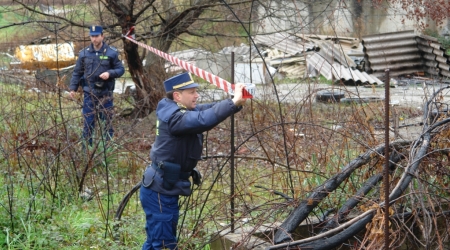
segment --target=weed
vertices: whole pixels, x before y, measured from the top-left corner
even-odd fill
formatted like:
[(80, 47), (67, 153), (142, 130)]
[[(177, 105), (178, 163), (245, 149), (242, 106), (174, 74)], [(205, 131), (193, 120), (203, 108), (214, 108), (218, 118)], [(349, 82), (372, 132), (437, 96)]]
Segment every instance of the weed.
[[(152, 119), (132, 120), (117, 118), (114, 122), (116, 134), (113, 140), (107, 142), (97, 138), (96, 143), (84, 150), (80, 142), (82, 119), (79, 105), (62, 94), (51, 92), (38, 93), (26, 91), (24, 87), (0, 84), (4, 98), (0, 99), (0, 167), (1, 171), (0, 184), (6, 188), (0, 189), (0, 243), (2, 248), (17, 249), (139, 249), (145, 239), (145, 218), (137, 195), (132, 197), (123, 212), (121, 221), (115, 221), (115, 210), (125, 194), (141, 180), (143, 171), (148, 164), (148, 152), (154, 139)], [(236, 114), (234, 171), (232, 175), (230, 160), (230, 124), (226, 121), (205, 134), (204, 159), (197, 165), (203, 176), (203, 182), (192, 195), (181, 199), (180, 223), (178, 228), (180, 244), (188, 249), (210, 249), (217, 232), (226, 232), (232, 227), (258, 229), (285, 220), (302, 201), (314, 202), (308, 197), (317, 188), (322, 186), (370, 147), (381, 143), (374, 130), (382, 121), (383, 109), (378, 104), (356, 105), (339, 105), (291, 103), (287, 102), (280, 106), (274, 99), (253, 100), (247, 108)], [(340, 206), (359, 190), (367, 178), (380, 171), (380, 159), (375, 157), (372, 161), (351, 173), (345, 181), (325, 197), (312, 213), (319, 217), (327, 211)], [(437, 153), (428, 159), (427, 180), (435, 187), (430, 192), (444, 197), (448, 195), (442, 187), (449, 183), (441, 177), (448, 175), (446, 154)], [(378, 185), (361, 200), (368, 203), (381, 198)], [(448, 148), (448, 134), (443, 130), (435, 143), (440, 148)], [(397, 113), (405, 117), (417, 116), (411, 110), (398, 108)], [(117, 110), (129, 107), (129, 103), (117, 96)], [(91, 190), (89, 202), (80, 198), (80, 191)], [(394, 172), (392, 178), (397, 179), (402, 173)], [(418, 181), (412, 188), (422, 188)], [(263, 237), (272, 233), (258, 232)]]

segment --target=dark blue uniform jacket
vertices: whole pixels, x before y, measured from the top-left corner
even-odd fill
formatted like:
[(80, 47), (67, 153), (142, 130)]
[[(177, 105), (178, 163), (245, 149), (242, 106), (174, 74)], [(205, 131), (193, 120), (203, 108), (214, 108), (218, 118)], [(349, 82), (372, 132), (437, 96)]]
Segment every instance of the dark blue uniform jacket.
[[(92, 44), (80, 51), (73, 73), (70, 84), (69, 90), (76, 91), (81, 83), (84, 92), (93, 93), (98, 96), (103, 96), (114, 90), (115, 84), (115, 79), (123, 75), (124, 73), (124, 67), (119, 58), (117, 49), (104, 43), (102, 47), (99, 51), (95, 51)], [(110, 73), (109, 79), (105, 81), (98, 77), (99, 75), (106, 71)], [(104, 87), (99, 89), (93, 85), (97, 82), (104, 82)], [(80, 81), (83, 76), (84, 80)]]
[[(187, 110), (179, 107), (175, 101), (165, 98), (159, 102), (156, 111), (157, 119), (157, 129), (155, 141), (150, 152), (150, 157), (153, 164), (167, 161), (181, 165), (181, 172), (191, 172), (201, 158), (203, 146), (203, 132), (210, 130), (232, 114), (238, 112), (242, 107), (236, 107), (230, 98), (216, 103), (206, 104), (198, 104), (194, 110)], [(162, 186), (162, 176), (151, 167), (147, 167), (144, 183), (147, 187), (151, 183), (150, 189), (168, 195), (188, 195), (191, 193), (189, 180), (180, 180), (172, 190), (165, 190)]]

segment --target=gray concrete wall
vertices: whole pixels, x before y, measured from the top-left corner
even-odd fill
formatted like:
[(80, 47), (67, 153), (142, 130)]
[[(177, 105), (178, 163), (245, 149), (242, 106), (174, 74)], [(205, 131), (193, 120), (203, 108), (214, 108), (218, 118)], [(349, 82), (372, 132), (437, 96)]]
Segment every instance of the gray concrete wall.
[[(372, 1), (366, 1), (350, 0), (346, 1), (330, 0), (276, 0), (267, 2), (268, 8), (258, 7), (258, 14), (260, 18), (267, 14), (270, 8), (270, 17), (262, 19), (260, 23), (254, 27), (253, 31), (258, 33), (284, 31), (288, 30), (292, 32), (307, 34), (314, 34), (361, 37), (365, 35), (408, 30), (415, 30), (415, 24), (413, 21), (406, 19), (406, 13), (398, 6), (389, 6), (383, 0), (383, 6), (375, 8), (372, 4)], [(442, 27), (437, 27), (432, 22), (428, 22), (431, 29), (436, 28), (440, 34), (446, 33), (449, 25), (445, 25)]]

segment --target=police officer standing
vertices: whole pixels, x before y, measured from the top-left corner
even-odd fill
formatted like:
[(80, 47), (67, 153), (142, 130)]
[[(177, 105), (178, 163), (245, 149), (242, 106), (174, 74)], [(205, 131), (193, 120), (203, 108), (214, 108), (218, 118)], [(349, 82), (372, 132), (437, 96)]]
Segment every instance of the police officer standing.
[(194, 82), (189, 73), (184, 73), (168, 79), (164, 82), (166, 97), (158, 103), (156, 111), (157, 120), (156, 127), (156, 138), (150, 152), (151, 164), (146, 169), (140, 190), (140, 198), (143, 209), (146, 215), (146, 227), (147, 239), (142, 248), (144, 250), (177, 249), (176, 231), (179, 215), (179, 207), (178, 203), (179, 195), (189, 196), (192, 191), (189, 177), (192, 176), (194, 183), (199, 184), (199, 175), (195, 168), (201, 157), (203, 146), (203, 132), (210, 130), (231, 115), (241, 110), (245, 100), (242, 96), (243, 84), (236, 84), (234, 99), (226, 99), (216, 103), (204, 104), (196, 104), (199, 97), (197, 90), (198, 84)]
[(84, 117), (83, 137), (88, 145), (92, 146), (92, 133), (94, 129), (96, 120), (98, 115), (101, 121), (105, 123), (104, 132), (105, 140), (112, 138), (114, 131), (111, 123), (113, 112), (113, 91), (115, 87), (115, 79), (124, 74), (124, 67), (119, 58), (118, 52), (116, 48), (105, 43), (104, 40), (103, 28), (100, 26), (91, 26), (89, 32), (91, 43), (89, 46), (81, 50), (78, 57), (69, 86), (70, 96), (74, 99), (78, 86), (82, 87), (84, 96), (82, 112)]

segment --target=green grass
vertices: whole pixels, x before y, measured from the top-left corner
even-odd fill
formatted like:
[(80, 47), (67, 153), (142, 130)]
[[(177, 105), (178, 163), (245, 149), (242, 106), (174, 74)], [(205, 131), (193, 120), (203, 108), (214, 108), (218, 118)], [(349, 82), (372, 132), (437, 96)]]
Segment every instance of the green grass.
[[(9, 42), (13, 40), (22, 40), (24, 39), (34, 32), (33, 28), (32, 28), (27, 25), (16, 25), (18, 26), (13, 26), (5, 28), (0, 29), (0, 43)], [(17, 10), (20, 7), (16, 6), (0, 6), (0, 27), (7, 26), (16, 23), (20, 23), (28, 21), (28, 19), (20, 14)]]
[[(16, 42), (23, 44), (27, 44), (39, 37), (40, 31), (47, 36), (48, 32), (33, 21), (35, 17), (29, 17), (30, 13), (24, 10), (24, 8), (19, 5), (12, 5), (10, 6), (0, 6), (0, 43), (4, 43), (8, 44)], [(90, 10), (90, 6), (83, 4), (73, 6), (71, 5), (65, 5), (64, 9), (66, 12), (66, 18), (71, 19), (75, 22), (84, 23), (87, 25), (94, 23), (97, 18)], [(8, 26), (13, 24), (20, 24), (5, 28), (1, 28), (4, 26)], [(55, 9), (63, 9), (63, 6), (56, 6)], [(11, 51), (10, 54), (14, 54), (14, 51)], [(75, 34), (78, 31), (74, 30)], [(47, 26), (51, 25), (53, 24), (47, 24)]]
[[(15, 227), (13, 230), (10, 223), (1, 222), (2, 229), (0, 233), (0, 245), (4, 249), (54, 249), (58, 248), (67, 249), (104, 249), (103, 246), (111, 246), (111, 249), (139, 249), (144, 241), (143, 225), (145, 224), (144, 218), (141, 214), (137, 213), (132, 217), (127, 217), (125, 226), (120, 229), (122, 237), (122, 243), (115, 242), (111, 235), (110, 231), (113, 226), (113, 216), (110, 216), (108, 224), (103, 216), (99, 211), (99, 202), (94, 200), (92, 201), (83, 203), (78, 201), (56, 207), (52, 215), (48, 215), (44, 217), (41, 213), (46, 211), (35, 211), (30, 218), (25, 218), (25, 213), (15, 210), (14, 215), (24, 214), (15, 220)], [(54, 201), (44, 199), (36, 201), (35, 207), (44, 207), (46, 202), (48, 204), (54, 203)], [(106, 207), (106, 199), (103, 197), (100, 202)], [(19, 201), (24, 200), (25, 194), (17, 197)], [(132, 199), (130, 206), (137, 206), (136, 201)], [(8, 218), (2, 211), (2, 218)], [(107, 230), (107, 225), (111, 228)], [(121, 197), (114, 197), (118, 199)]]

